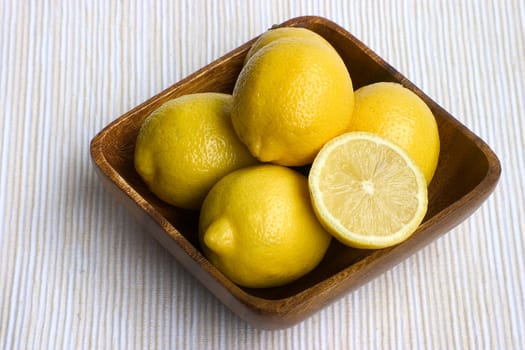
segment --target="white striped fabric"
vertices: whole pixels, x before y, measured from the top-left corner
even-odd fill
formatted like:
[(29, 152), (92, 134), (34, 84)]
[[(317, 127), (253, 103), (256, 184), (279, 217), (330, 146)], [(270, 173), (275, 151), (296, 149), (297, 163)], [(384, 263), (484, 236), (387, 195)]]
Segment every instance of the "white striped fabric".
[[(0, 1), (0, 277), (0, 349), (516, 349), (525, 349), (525, 188), (524, 184), (525, 142), (525, 2), (517, 0), (363, 1), (242, 1), (97, 1)], [(325, 16), (352, 32), (487, 142), (499, 156), (504, 170), (496, 191), (480, 209), (454, 230), (370, 283), (294, 327), (280, 331), (255, 330), (229, 311), (158, 245), (101, 186), (90, 163), (89, 142), (99, 130), (126, 111), (276, 23), (304, 14)]]

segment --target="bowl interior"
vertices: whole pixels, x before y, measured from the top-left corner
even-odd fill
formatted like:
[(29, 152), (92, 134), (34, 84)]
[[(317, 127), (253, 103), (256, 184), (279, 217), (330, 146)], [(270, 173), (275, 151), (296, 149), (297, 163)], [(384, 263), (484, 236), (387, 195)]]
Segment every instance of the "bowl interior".
[[(345, 62), (352, 78), (355, 88), (378, 81), (389, 81), (400, 82), (421, 96), (429, 106), (437, 119), (441, 142), (441, 150), (438, 168), (429, 189), (429, 209), (424, 221), (428, 221), (466, 195), (481, 182), (489, 170), (489, 163), (485, 155), (465, 128), (406, 79), (357, 40), (336, 27), (326, 25), (319, 21), (306, 20), (286, 22), (282, 24), (306, 27), (322, 35), (335, 47)], [(251, 42), (249, 42), (162, 92), (120, 118), (105, 129), (105, 136), (101, 143), (101, 151), (109, 165), (120, 176), (120, 181), (130, 187), (158, 213), (163, 217), (189, 242), (194, 255), (201, 253), (198, 238), (198, 212), (185, 210), (164, 203), (149, 191), (136, 172), (133, 165), (133, 157), (135, 140), (142, 121), (156, 108), (167, 100), (184, 94), (200, 92), (216, 92), (231, 93), (238, 75), (242, 67), (242, 62)], [(289, 297), (307, 289), (368, 257), (373, 251), (348, 248), (334, 240), (326, 256), (315, 270), (293, 283), (282, 287), (263, 289), (241, 289), (248, 294), (262, 299), (280, 299)]]

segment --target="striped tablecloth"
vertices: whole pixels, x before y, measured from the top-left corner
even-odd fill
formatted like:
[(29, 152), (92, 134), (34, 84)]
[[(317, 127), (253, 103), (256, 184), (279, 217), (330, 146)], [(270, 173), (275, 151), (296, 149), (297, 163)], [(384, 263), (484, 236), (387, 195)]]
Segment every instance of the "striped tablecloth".
[[(189, 1), (60, 1), (0, 0), (0, 349), (462, 349), (525, 349), (525, 187), (523, 183), (525, 158), (525, 2), (516, 0), (385, 1)], [(275, 24), (300, 15), (321, 15), (349, 30), (488, 143), (498, 155), (504, 168), (498, 187), (486, 203), (460, 226), (376, 279), (292, 328), (279, 331), (256, 330), (233, 314), (187, 272), (103, 189), (90, 162), (89, 141), (105, 125), (141, 102)]]

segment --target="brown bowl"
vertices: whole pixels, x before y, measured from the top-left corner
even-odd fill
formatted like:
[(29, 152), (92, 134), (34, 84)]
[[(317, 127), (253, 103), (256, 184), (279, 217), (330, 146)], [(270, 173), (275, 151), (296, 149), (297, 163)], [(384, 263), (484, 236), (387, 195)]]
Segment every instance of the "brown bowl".
[(191, 273), (236, 314), (256, 327), (273, 329), (291, 326), (382, 273), (454, 227), (477, 209), (493, 190), (499, 178), (501, 170), (498, 158), (484, 142), (422, 92), (402, 75), (344, 29), (326, 19), (318, 17), (298, 17), (285, 22), (278, 26), (306, 27), (322, 35), (336, 48), (346, 64), (356, 89), (364, 85), (381, 81), (399, 82), (419, 95), (429, 105), (437, 120), (441, 142), (441, 152), (438, 167), (429, 189), (429, 208), (423, 223), (411, 238), (396, 246), (380, 250), (362, 250), (346, 247), (334, 240), (325, 258), (315, 270), (302, 278), (286, 286), (264, 289), (242, 288), (232, 282), (216, 269), (204, 256), (198, 242), (198, 212), (184, 210), (165, 204), (149, 191), (136, 172), (133, 165), (134, 144), (140, 125), (146, 116), (165, 101), (188, 93), (205, 92), (218, 92), (231, 93), (246, 54), (255, 38), (151, 98), (105, 127), (91, 142), (91, 153), (97, 173), (108, 190), (115, 195), (164, 247)]

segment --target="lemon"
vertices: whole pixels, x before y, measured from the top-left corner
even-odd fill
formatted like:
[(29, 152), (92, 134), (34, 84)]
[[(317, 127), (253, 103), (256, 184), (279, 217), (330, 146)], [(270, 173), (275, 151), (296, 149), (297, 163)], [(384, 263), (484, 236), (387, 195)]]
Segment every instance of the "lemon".
[(260, 49), (270, 43), (283, 38), (294, 37), (307, 38), (317, 40), (325, 45), (331, 46), (331, 44), (327, 41), (320, 35), (308, 29), (300, 27), (280, 27), (271, 29), (265, 32), (255, 41), (246, 55), (244, 63), (246, 64), (249, 59)]
[(240, 73), (233, 90), (232, 122), (235, 130), (252, 154), (261, 161), (288, 166), (299, 166), (311, 163), (322, 145), (332, 138), (346, 131), (350, 125), (354, 103), (352, 81), (343, 61), (334, 49), (314, 39), (293, 37), (288, 37), (273, 41), (260, 49), (251, 57)]
[(165, 202), (180, 207), (190, 209), (198, 209), (210, 188), (223, 176), (234, 170), (257, 162), (238, 138), (231, 124), (230, 115), (232, 100), (231, 95), (216, 93), (200, 93), (182, 96), (166, 102), (145, 119), (140, 129), (136, 142), (134, 161), (136, 170), (152, 192)]
[(418, 227), (426, 214), (428, 202), (427, 186), (423, 175), (419, 168), (405, 151), (395, 144), (374, 134), (361, 132), (350, 132), (333, 139), (322, 148), (312, 165), (309, 175), (309, 185), (313, 206), (317, 216), (327, 230), (342, 243), (353, 247), (370, 249), (383, 248), (397, 244), (407, 239)]
[(432, 178), (437, 167), (440, 149), (440, 140), (436, 121), (430, 109), (423, 100), (410, 90), (397, 83), (381, 82), (362, 87), (355, 91), (355, 105), (350, 131), (363, 131), (377, 134), (395, 143), (405, 150), (421, 169), (428, 185)]
[(297, 279), (312, 270), (323, 258), (331, 240), (330, 234), (325, 231), (316, 218), (309, 199), (307, 178), (287, 167), (269, 164), (263, 164), (237, 170), (224, 177), (211, 189), (202, 206), (199, 222), (199, 238), (205, 255), (215, 266), (234, 282), (242, 286), (257, 288), (279, 286)]

